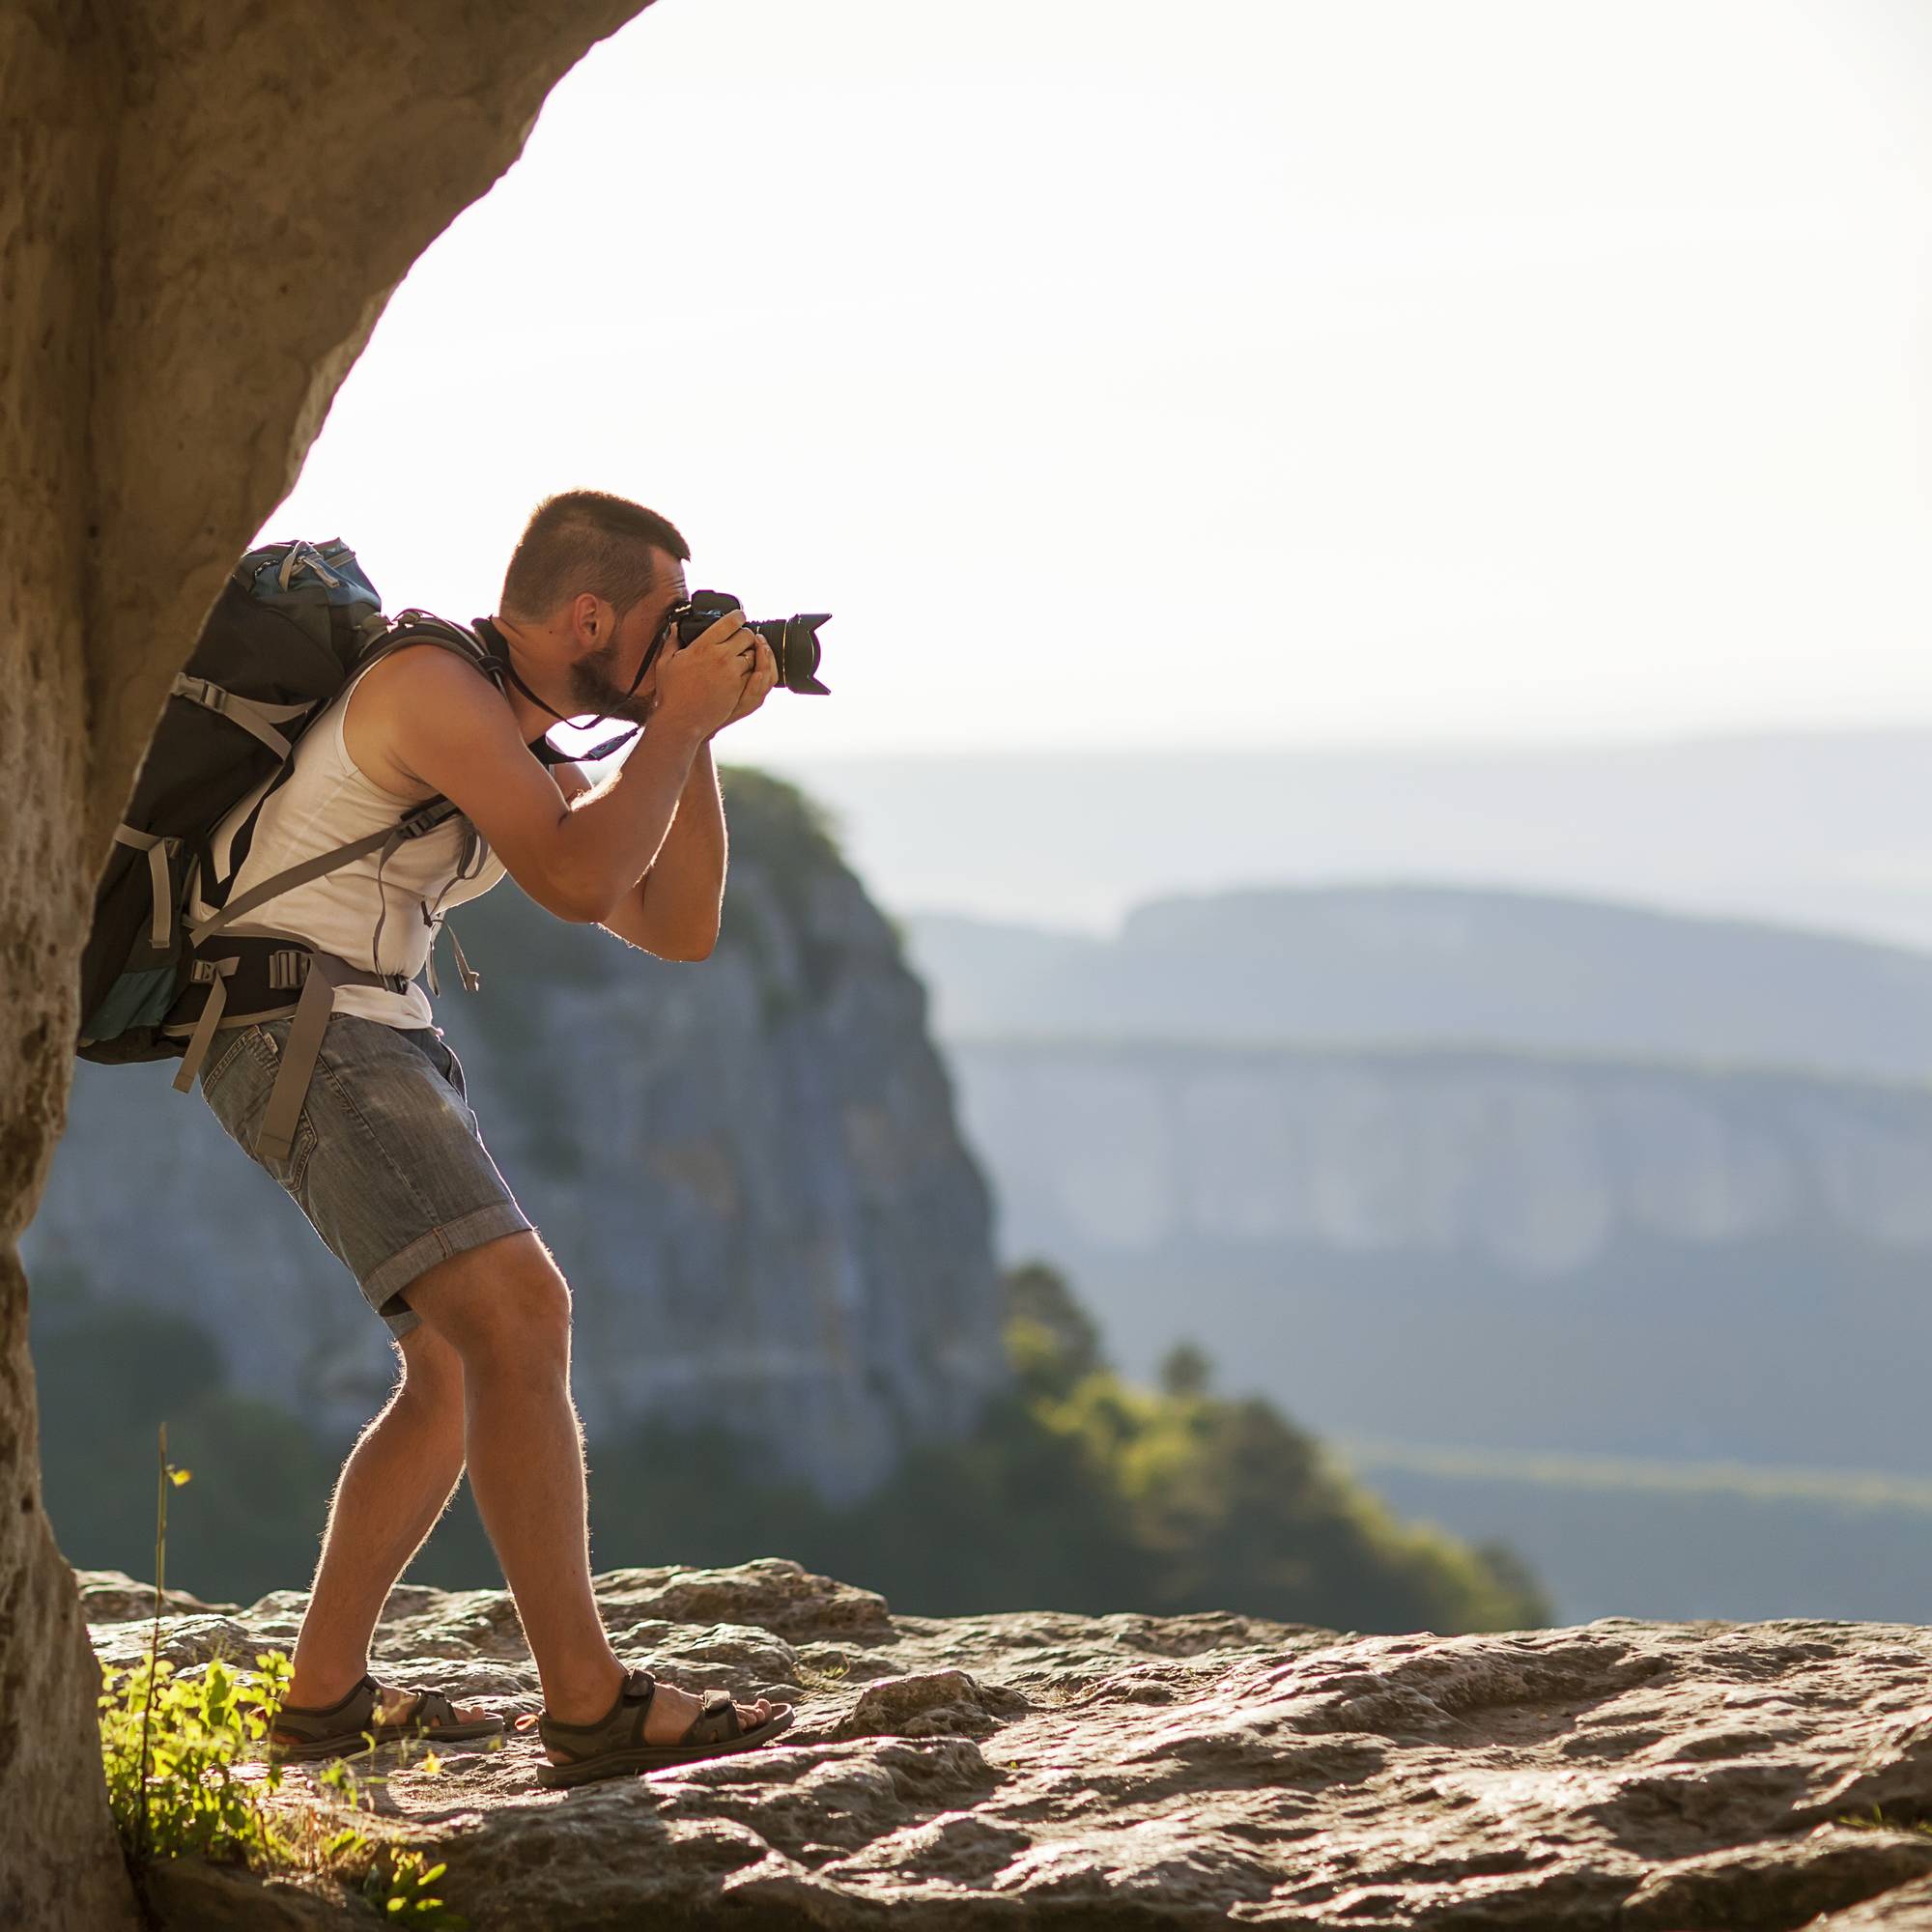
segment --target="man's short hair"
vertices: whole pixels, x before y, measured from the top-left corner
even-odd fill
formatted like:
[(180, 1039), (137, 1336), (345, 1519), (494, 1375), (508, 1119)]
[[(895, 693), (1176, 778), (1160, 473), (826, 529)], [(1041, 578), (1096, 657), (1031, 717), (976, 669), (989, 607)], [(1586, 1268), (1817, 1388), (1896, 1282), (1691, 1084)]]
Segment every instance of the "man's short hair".
[(577, 490), (548, 497), (534, 510), (509, 560), (500, 599), (500, 611), (515, 621), (542, 621), (567, 599), (586, 591), (611, 604), (619, 617), (652, 589), (656, 568), (654, 553), (661, 551), (683, 562), (691, 557), (688, 543), (668, 520), (626, 498), (601, 491)]

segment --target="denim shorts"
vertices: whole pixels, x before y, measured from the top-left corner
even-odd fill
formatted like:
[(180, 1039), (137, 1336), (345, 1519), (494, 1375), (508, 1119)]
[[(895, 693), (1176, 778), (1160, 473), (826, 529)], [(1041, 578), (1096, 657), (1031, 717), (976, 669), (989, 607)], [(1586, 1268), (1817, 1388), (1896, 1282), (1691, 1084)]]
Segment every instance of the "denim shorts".
[(263, 1160), (254, 1149), (291, 1022), (286, 1018), (246, 1025), (219, 1037), (201, 1077), (203, 1094), (224, 1128), (297, 1202), (323, 1241), (353, 1273), (370, 1304), (399, 1338), (420, 1324), (404, 1293), (428, 1268), (460, 1252), (531, 1227), (483, 1144), (475, 1115), (469, 1107), (461, 1065), (435, 1029), (401, 1029), (339, 1012), (329, 1018), (287, 1161)]

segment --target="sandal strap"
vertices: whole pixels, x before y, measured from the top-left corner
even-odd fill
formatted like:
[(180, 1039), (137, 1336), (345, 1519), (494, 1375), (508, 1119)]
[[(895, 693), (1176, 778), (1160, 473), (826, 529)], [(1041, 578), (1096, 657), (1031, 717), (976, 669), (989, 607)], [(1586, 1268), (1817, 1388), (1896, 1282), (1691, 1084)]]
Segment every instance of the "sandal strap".
[(305, 1744), (354, 1728), (361, 1728), (350, 1715), (350, 1706), (360, 1703), (359, 1717), (364, 1725), (372, 1718), (380, 1690), (374, 1679), (366, 1674), (345, 1696), (329, 1706), (312, 1707), (284, 1704), (277, 1709), (273, 1724), (274, 1731)]
[[(384, 1689), (367, 1675), (345, 1697), (327, 1707), (280, 1706), (273, 1729), (298, 1742), (313, 1742), (354, 1730), (376, 1731), (376, 1710)], [(430, 1731), (454, 1727), (459, 1721), (452, 1698), (442, 1690), (430, 1689), (415, 1692), (402, 1691), (415, 1700), (393, 1723), (395, 1727), (415, 1727)]]
[(639, 1668), (627, 1672), (611, 1709), (601, 1719), (585, 1724), (570, 1724), (540, 1713), (537, 1723), (540, 1740), (547, 1748), (563, 1751), (571, 1762), (611, 1750), (642, 1746), (646, 1718), (657, 1688), (652, 1672)]
[(700, 1715), (693, 1720), (680, 1742), (689, 1745), (729, 1742), (742, 1735), (742, 1727), (731, 1694), (724, 1690), (714, 1690), (703, 1693)]
[(417, 1701), (400, 1721), (412, 1723), (433, 1730), (453, 1726), (458, 1721), (453, 1702), (446, 1693), (436, 1690), (427, 1690), (417, 1694)]

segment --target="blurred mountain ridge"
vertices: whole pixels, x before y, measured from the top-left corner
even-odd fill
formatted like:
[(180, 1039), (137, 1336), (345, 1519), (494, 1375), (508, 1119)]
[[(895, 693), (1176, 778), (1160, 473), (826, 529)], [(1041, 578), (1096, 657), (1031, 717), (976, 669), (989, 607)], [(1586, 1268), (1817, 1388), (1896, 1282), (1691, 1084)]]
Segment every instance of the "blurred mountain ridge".
[(900, 921), (912, 961), (931, 991), (934, 1028), (944, 1039), (1004, 1037), (1195, 1039), (1205, 1043), (1443, 1044), (1838, 1070), (1869, 1077), (1913, 1079), (1932, 1073), (1932, 952), (1743, 919), (1700, 917), (1574, 895), (1407, 883), (1243, 890), (1161, 898), (1132, 908), (1113, 939), (947, 914), (913, 914)]
[(1676, 912), (1728, 915), (1932, 947), (1931, 730), (1903, 727), (1686, 738), (1629, 744), (1062, 753), (778, 761), (834, 813), (846, 850), (877, 899), (895, 915), (939, 910), (1110, 934), (1131, 906), (1174, 893), (1393, 879), (1634, 900)]

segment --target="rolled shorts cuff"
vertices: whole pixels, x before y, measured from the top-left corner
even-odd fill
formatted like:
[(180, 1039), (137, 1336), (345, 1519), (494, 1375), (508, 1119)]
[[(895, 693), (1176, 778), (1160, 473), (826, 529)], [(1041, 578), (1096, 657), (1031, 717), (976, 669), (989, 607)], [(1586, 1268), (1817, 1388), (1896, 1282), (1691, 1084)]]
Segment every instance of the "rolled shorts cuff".
[(533, 1230), (533, 1225), (515, 1204), (507, 1202), (489, 1205), (429, 1231), (379, 1264), (359, 1284), (366, 1298), (396, 1337), (408, 1334), (420, 1324), (420, 1319), (402, 1299), (404, 1290), (440, 1262), (505, 1236)]

